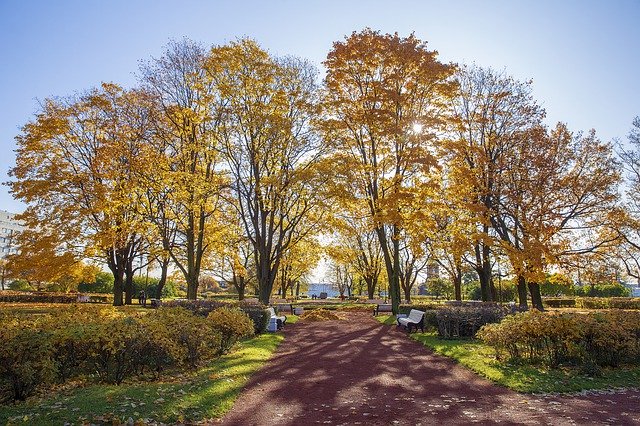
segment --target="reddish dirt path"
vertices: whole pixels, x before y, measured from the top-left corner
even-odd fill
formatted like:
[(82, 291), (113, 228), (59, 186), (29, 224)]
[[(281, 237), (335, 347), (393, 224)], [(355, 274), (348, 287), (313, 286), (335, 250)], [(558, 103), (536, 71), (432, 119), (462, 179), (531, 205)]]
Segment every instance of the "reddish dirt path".
[(251, 379), (231, 410), (221, 422), (230, 425), (306, 425), (311, 424), (350, 425), (369, 425), (496, 424), (589, 424), (640, 425), (640, 391), (580, 396), (533, 396), (519, 394), (494, 385), (448, 359), (431, 353), (423, 346), (407, 337), (405, 332), (393, 327), (382, 326), (365, 313), (353, 313), (348, 321), (302, 322), (284, 327), (286, 338), (273, 359)]

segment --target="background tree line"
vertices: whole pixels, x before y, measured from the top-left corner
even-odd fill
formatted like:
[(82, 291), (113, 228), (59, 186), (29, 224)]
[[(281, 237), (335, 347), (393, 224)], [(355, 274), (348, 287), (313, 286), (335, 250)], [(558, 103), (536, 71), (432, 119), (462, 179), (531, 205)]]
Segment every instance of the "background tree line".
[[(532, 97), (531, 82), (520, 82), (500, 71), (438, 61), (437, 53), (413, 35), (403, 37), (365, 29), (335, 43), (324, 64), (327, 74), (320, 85), (316, 68), (302, 58), (274, 57), (252, 40), (244, 39), (207, 49), (189, 40), (170, 42), (162, 56), (142, 63), (137, 87), (126, 89), (111, 82), (67, 98), (48, 99), (17, 138), (17, 157), (10, 184), (13, 195), (28, 205), (22, 217), (29, 229), (18, 237), (22, 252), (10, 260), (15, 274), (28, 274), (26, 265), (74, 265), (88, 258), (108, 266), (114, 277), (114, 305), (132, 302), (135, 272), (152, 264), (162, 272), (157, 285), (161, 292), (171, 268), (181, 272), (190, 298), (195, 299), (203, 270), (230, 283), (242, 299), (250, 287), (265, 304), (276, 287), (283, 294), (298, 289), (324, 252), (332, 259), (331, 276), (347, 291), (359, 286), (372, 298), (381, 278), (385, 279), (395, 312), (401, 299), (408, 299), (425, 268), (435, 264), (451, 278), (454, 298), (462, 298), (462, 277), (471, 271), (477, 274), (482, 301), (497, 301), (496, 271), (514, 278), (520, 306), (542, 308), (540, 285), (552, 268), (585, 272), (600, 263), (624, 262), (627, 275), (637, 276), (637, 212), (634, 189), (638, 182), (638, 120), (628, 146), (619, 146), (617, 158), (612, 144), (600, 141), (594, 132), (572, 132), (563, 122), (551, 127), (544, 123), (545, 112)], [(629, 194), (622, 198), (620, 187), (625, 167), (630, 172)], [(321, 251), (319, 235), (331, 241)]]

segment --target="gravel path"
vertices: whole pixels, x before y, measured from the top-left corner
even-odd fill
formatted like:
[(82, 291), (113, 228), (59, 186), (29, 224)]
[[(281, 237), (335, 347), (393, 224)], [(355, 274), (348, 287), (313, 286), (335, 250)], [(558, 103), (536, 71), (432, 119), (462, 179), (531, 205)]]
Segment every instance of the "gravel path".
[(640, 425), (640, 391), (631, 391), (573, 396), (533, 396), (520, 394), (495, 385), (444, 357), (433, 354), (422, 345), (408, 338), (406, 333), (394, 327), (382, 326), (368, 314), (352, 312), (348, 321), (302, 322), (284, 327), (286, 338), (273, 359), (251, 379), (231, 410), (222, 420), (223, 425), (307, 425), (311, 424), (348, 425), (368, 425), (497, 424), (585, 424)]

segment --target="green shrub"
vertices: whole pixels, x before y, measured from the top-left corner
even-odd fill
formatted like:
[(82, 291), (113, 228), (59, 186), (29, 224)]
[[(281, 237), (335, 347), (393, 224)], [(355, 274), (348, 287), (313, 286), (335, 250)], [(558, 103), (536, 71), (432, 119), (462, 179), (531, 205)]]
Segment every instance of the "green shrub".
[(106, 322), (96, 323), (91, 335), (91, 345), (89, 361), (101, 381), (108, 383), (119, 384), (126, 378), (136, 372), (137, 368), (138, 356), (140, 352), (138, 345), (140, 338), (144, 333), (140, 323), (133, 318), (115, 318)]
[(495, 304), (483, 304), (475, 306), (450, 306), (437, 310), (436, 317), (439, 337), (447, 339), (456, 338), (474, 337), (477, 331), (486, 324), (500, 322), (505, 315), (504, 308)]
[(253, 324), (255, 334), (260, 334), (266, 331), (269, 321), (270, 317), (270, 313), (264, 306), (260, 304), (242, 302), (239, 303), (239, 307), (251, 320)]
[(616, 366), (623, 362), (637, 365), (640, 361), (640, 312), (617, 311), (597, 312), (586, 314), (564, 313), (560, 314), (532, 311), (507, 317), (499, 324), (491, 324), (484, 327), (478, 332), (478, 337), (487, 344), (494, 347), (498, 358), (520, 359), (532, 364), (541, 364), (553, 367), (563, 364), (581, 365), (591, 363), (600, 366)]
[(556, 297), (554, 298), (544, 298), (543, 301), (544, 306), (554, 308), (571, 308), (576, 307), (576, 298)]
[(15, 291), (31, 291), (35, 290), (33, 288), (26, 280), (18, 279), (19, 280), (14, 280), (9, 283), (8, 286), (9, 289)]
[(627, 297), (631, 295), (631, 290), (623, 285), (616, 283), (611, 283), (609, 284), (600, 284), (593, 286), (579, 286), (575, 287), (575, 292), (576, 296), (599, 297)]
[[(401, 304), (399, 305), (398, 312), (400, 314), (404, 314), (408, 315), (412, 309), (414, 309), (422, 311), (443, 309), (446, 305), (442, 303), (434, 302), (429, 302), (427, 303), (423, 303)], [(376, 305), (372, 305), (374, 309)]]
[(212, 329), (209, 322), (201, 316), (192, 314), (189, 310), (179, 307), (161, 307), (144, 319), (147, 324), (151, 323), (154, 327), (148, 332), (161, 342), (169, 342), (164, 345), (169, 349), (169, 353), (178, 363), (195, 367), (205, 360), (210, 359), (221, 351), (221, 337), (219, 333)]
[(0, 403), (4, 400), (24, 400), (34, 392), (38, 386), (51, 382), (55, 377), (55, 366), (51, 358), (51, 343), (50, 334), (38, 328), (36, 323), (32, 321), (4, 321), (0, 330), (0, 385)]
[(108, 272), (99, 272), (96, 276), (94, 282), (83, 282), (78, 285), (78, 292), (95, 293), (104, 293), (109, 294), (113, 293), (114, 282), (114, 278), (112, 273)]
[(77, 295), (73, 293), (68, 294), (66, 293), (36, 292), (1, 291), (0, 292), (0, 302), (15, 303), (75, 303), (77, 300)]
[(254, 335), (254, 324), (247, 314), (237, 308), (233, 308), (221, 307), (210, 313), (207, 318), (211, 328), (219, 333), (221, 338), (221, 353), (226, 353), (233, 345), (237, 341), (242, 338)]

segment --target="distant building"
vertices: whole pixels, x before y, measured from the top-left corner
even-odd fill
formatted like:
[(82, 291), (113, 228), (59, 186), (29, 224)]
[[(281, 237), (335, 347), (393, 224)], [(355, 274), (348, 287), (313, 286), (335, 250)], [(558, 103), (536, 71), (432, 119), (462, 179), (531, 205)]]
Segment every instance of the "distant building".
[(0, 210), (0, 258), (3, 258), (10, 254), (17, 252), (16, 241), (16, 234), (24, 230), (25, 228), (19, 221), (15, 219), (16, 214), (8, 212), (9, 211)]

